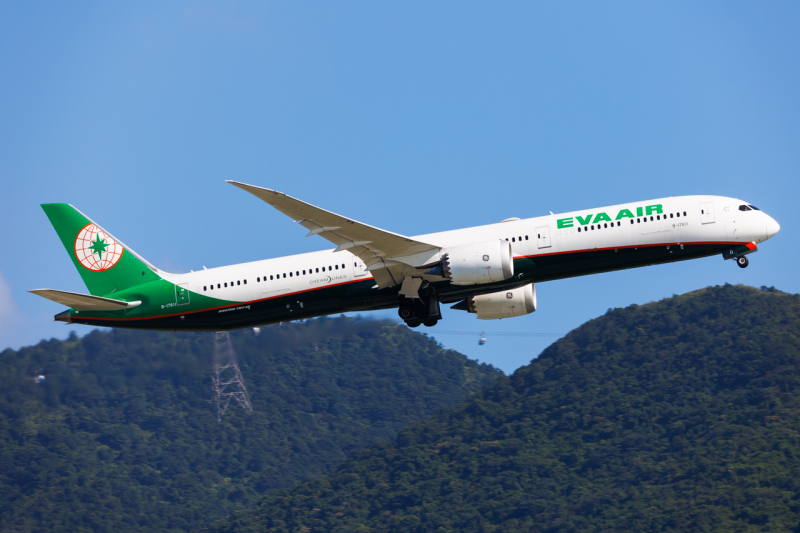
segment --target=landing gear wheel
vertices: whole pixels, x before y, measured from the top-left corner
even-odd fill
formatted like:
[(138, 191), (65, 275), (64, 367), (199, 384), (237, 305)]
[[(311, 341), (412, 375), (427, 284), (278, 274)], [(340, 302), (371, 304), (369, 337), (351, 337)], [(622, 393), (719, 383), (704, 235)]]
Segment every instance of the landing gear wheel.
[(412, 302), (407, 299), (402, 298), (398, 311), (399, 317), (404, 320), (408, 320), (414, 316), (414, 311)]
[(438, 322), (438, 320), (434, 320), (427, 320), (422, 323), (427, 327), (431, 327), (435, 326)]
[(741, 268), (746, 268), (749, 264), (749, 260), (744, 256), (738, 256), (736, 260), (737, 265)]
[(417, 317), (421, 319), (425, 319), (429, 314), (429, 305), (421, 300), (415, 300), (414, 311)]
[(414, 328), (418, 327), (421, 323), (422, 322), (416, 321), (407, 321), (406, 324), (408, 327), (413, 328)]

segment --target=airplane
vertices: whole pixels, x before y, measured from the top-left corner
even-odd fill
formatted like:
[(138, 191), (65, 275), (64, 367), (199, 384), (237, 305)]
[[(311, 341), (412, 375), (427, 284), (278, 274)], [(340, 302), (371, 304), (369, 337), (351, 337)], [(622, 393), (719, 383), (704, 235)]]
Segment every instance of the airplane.
[(188, 331), (226, 331), (341, 313), (397, 308), (399, 316), (409, 327), (434, 326), (442, 317), (440, 304), (454, 304), (451, 308), (472, 313), (484, 321), (532, 314), (537, 308), (535, 283), (718, 255), (744, 268), (759, 244), (777, 234), (781, 226), (771, 217), (746, 201), (720, 196), (679, 196), (524, 219), (508, 218), (498, 223), (410, 237), (368, 225), (320, 208), (274, 190), (232, 181), (227, 182), (257, 197), (306, 228), (309, 236), (320, 236), (337, 246), (333, 249), (178, 274), (161, 271), (71, 205), (62, 203), (41, 204), (91, 294), (45, 289), (28, 291), (71, 308), (54, 316), (57, 321), (95, 326)]

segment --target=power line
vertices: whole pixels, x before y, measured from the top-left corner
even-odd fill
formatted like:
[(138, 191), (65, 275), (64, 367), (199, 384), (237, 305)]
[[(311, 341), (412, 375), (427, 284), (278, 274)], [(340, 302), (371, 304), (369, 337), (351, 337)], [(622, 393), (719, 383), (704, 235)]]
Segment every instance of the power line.
[(451, 331), (435, 329), (428, 334), (430, 335), (445, 334), (458, 335), (481, 336), (508, 336), (531, 337), (562, 337), (564, 333), (547, 332), (545, 333), (521, 332), (484, 332), (478, 333), (474, 331)]

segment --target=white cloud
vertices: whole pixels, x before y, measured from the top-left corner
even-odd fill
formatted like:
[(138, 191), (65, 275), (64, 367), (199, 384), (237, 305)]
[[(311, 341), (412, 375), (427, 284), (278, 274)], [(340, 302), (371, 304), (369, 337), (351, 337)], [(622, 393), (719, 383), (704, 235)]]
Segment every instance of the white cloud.
[(28, 321), (26, 316), (19, 308), (13, 298), (11, 288), (0, 273), (0, 351), (8, 347), (15, 346), (19, 344), (25, 336), (24, 331)]

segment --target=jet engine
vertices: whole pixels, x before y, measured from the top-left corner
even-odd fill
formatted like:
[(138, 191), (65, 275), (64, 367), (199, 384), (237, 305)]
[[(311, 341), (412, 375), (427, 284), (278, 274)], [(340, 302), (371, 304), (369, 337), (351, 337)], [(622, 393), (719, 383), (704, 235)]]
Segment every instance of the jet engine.
[(477, 314), (477, 318), (487, 320), (516, 317), (532, 313), (537, 309), (537, 300), (535, 287), (533, 283), (515, 289), (470, 297), (466, 300), (467, 311)]
[(442, 276), (450, 280), (453, 285), (464, 285), (481, 284), (501, 281), (509, 278), (514, 275), (513, 258), (510, 243), (500, 240), (494, 240), (479, 243), (475, 243), (454, 247), (446, 250), (442, 257), (442, 261), (426, 273)]

